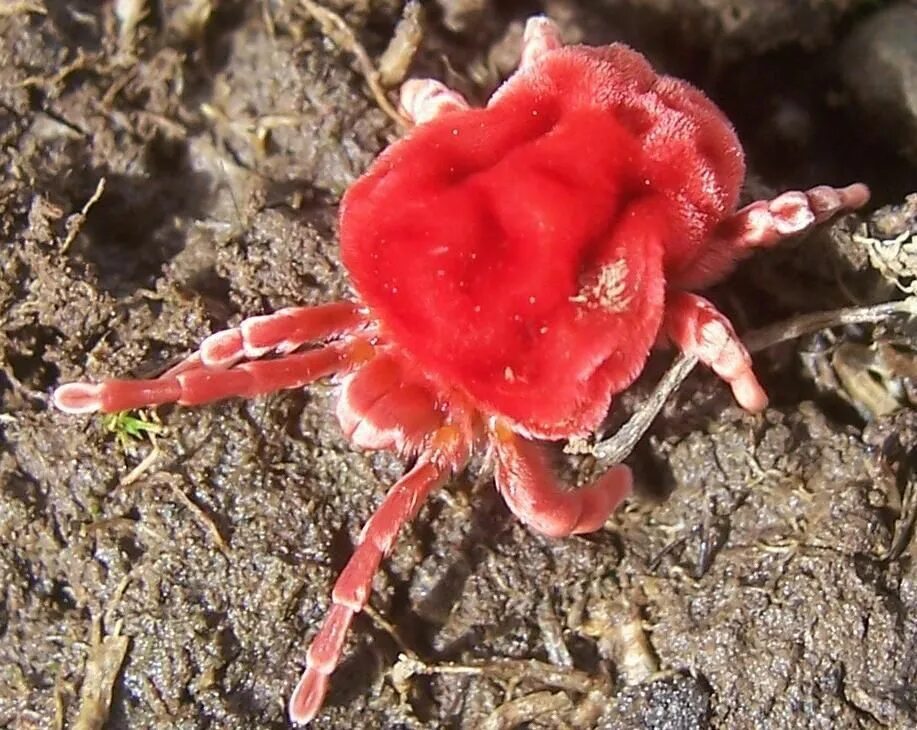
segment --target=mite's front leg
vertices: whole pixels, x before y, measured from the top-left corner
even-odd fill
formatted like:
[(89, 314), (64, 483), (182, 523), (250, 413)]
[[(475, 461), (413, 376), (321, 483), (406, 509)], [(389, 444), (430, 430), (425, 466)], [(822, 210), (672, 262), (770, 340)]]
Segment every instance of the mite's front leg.
[(552, 19), (545, 16), (536, 16), (528, 19), (526, 23), (523, 38), (523, 46), (520, 64), (520, 68), (526, 68), (548, 52), (561, 48), (563, 44), (559, 29)]
[(677, 347), (686, 353), (695, 356), (729, 384), (738, 403), (749, 412), (759, 412), (767, 406), (767, 397), (753, 372), (750, 355), (737, 336), (730, 322), (711, 302), (697, 295), (684, 292), (676, 292), (670, 295), (666, 305), (664, 333)]
[[(248, 318), (238, 326), (212, 334), (203, 341), (199, 350), (158, 378), (150, 380), (108, 380), (101, 383), (70, 383), (57, 388), (52, 398), (57, 408), (70, 413), (110, 412), (175, 402), (185, 405), (197, 404), (234, 396), (249, 396), (303, 385), (326, 375), (346, 369), (366, 358), (372, 349), (367, 343), (357, 339), (349, 345), (340, 344), (311, 351), (295, 353), (304, 344), (353, 332), (367, 323), (357, 302), (338, 302), (311, 307), (292, 307), (267, 315)], [(262, 361), (254, 360), (272, 352), (279, 353), (279, 358)]]
[(827, 186), (818, 186), (805, 192), (795, 191), (786, 192), (769, 201), (758, 201), (748, 205), (722, 224), (717, 234), (725, 236), (732, 246), (740, 249), (770, 246), (789, 236), (800, 234), (842, 212), (856, 209), (868, 202), (870, 194), (866, 185), (858, 183), (842, 188), (835, 188)]
[(400, 105), (406, 116), (416, 124), (422, 124), (429, 121), (446, 112), (467, 110), (470, 106), (463, 96), (439, 81), (431, 79), (410, 79), (402, 85), (400, 93)]
[(192, 369), (204, 368), (221, 370), (228, 368), (243, 360), (254, 360), (273, 352), (283, 355), (290, 354), (307, 343), (327, 340), (356, 330), (367, 323), (359, 303), (352, 301), (343, 301), (314, 306), (285, 308), (270, 314), (250, 317), (242, 321), (238, 326), (213, 333), (202, 342), (199, 350), (162, 375), (169, 378)]
[(686, 263), (680, 271), (669, 272), (671, 284), (683, 289), (700, 289), (720, 280), (732, 270), (737, 262), (749, 256), (755, 249), (774, 246), (787, 238), (805, 233), (834, 216), (860, 208), (868, 202), (870, 195), (869, 189), (860, 182), (843, 188), (818, 186), (806, 191), (787, 191), (770, 200), (760, 200), (746, 206), (719, 224), (713, 232), (711, 240), (696, 258)]
[(549, 463), (543, 446), (516, 433), (505, 423), (495, 420), (490, 429), (490, 441), (494, 451), (496, 484), (510, 510), (523, 522), (535, 530), (552, 538), (590, 532), (600, 529), (621, 502), (632, 491), (632, 477), (629, 467), (622, 465), (614, 466), (594, 482), (578, 489), (572, 489), (558, 480)]
[(145, 380), (129, 380), (111, 379), (96, 383), (71, 383), (58, 387), (53, 394), (53, 402), (58, 409), (71, 414), (81, 414), (99, 411), (107, 413), (172, 403), (183, 405), (197, 405), (233, 397), (251, 397), (285, 389), (300, 388), (321, 378), (350, 369), (365, 362), (372, 354), (372, 345), (365, 341), (337, 344), (267, 360), (244, 362), (227, 369), (190, 368), (176, 374)]

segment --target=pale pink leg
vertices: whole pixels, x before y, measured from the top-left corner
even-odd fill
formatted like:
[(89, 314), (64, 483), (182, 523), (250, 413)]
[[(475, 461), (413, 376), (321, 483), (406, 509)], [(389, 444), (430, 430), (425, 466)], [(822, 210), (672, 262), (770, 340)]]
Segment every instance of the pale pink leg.
[(553, 21), (545, 16), (536, 16), (528, 19), (524, 30), (522, 54), (520, 64), (520, 69), (530, 65), (549, 52), (561, 48), (563, 44), (558, 27)]
[(688, 289), (701, 288), (720, 279), (729, 272), (737, 261), (747, 256), (757, 248), (774, 246), (787, 237), (804, 233), (821, 223), (840, 213), (855, 210), (868, 202), (870, 194), (866, 185), (858, 183), (842, 188), (819, 186), (804, 192), (798, 191), (786, 192), (769, 201), (757, 201), (743, 208), (720, 224), (714, 232), (712, 240), (699, 257), (685, 266), (684, 272), (670, 272), (671, 283), (681, 288)]
[(457, 111), (469, 109), (469, 105), (462, 95), (450, 89), (440, 81), (429, 79), (410, 79), (402, 85), (400, 93), (400, 102), (402, 110), (408, 117), (417, 124), (423, 124), (448, 111)]
[(767, 397), (752, 370), (750, 355), (737, 336), (729, 320), (709, 301), (697, 295), (683, 292), (674, 292), (669, 297), (666, 308), (664, 328), (666, 334), (677, 347), (686, 353), (695, 356), (729, 384), (736, 400), (742, 407), (751, 412), (760, 412), (767, 406)]
[(448, 443), (458, 438), (459, 431), (446, 425), (433, 437), (430, 450), (414, 469), (393, 486), (380, 506), (363, 528), (355, 551), (335, 584), (332, 595), (332, 605), (321, 628), (314, 638), (307, 654), (307, 666), (289, 701), (289, 716), (294, 723), (307, 723), (313, 719), (321, 707), (328, 688), (329, 677), (340, 661), (347, 632), (354, 616), (365, 607), (371, 591), (373, 578), (382, 560), (391, 550), (401, 527), (414, 518), (430, 491), (444, 482), (452, 470), (460, 467), (468, 444)]
[(322, 377), (350, 368), (366, 359), (369, 343), (359, 341), (354, 343), (335, 345), (269, 360), (246, 362), (231, 368), (219, 370), (203, 368), (190, 369), (177, 375), (149, 380), (109, 380), (98, 383), (72, 383), (58, 387), (52, 396), (56, 407), (68, 413), (113, 412), (174, 402), (183, 405), (195, 405), (236, 396), (250, 397), (283, 389), (299, 388)]
[(168, 378), (198, 367), (225, 369), (244, 359), (255, 360), (271, 352), (287, 354), (310, 342), (316, 342), (353, 331), (367, 322), (357, 303), (349, 300), (316, 306), (285, 308), (271, 314), (251, 317), (244, 320), (236, 327), (217, 332), (207, 337), (202, 343), (198, 351), (165, 373), (162, 377)]
[(391, 449), (401, 453), (416, 453), (421, 449), (423, 439), (443, 424), (445, 416), (433, 392), (423, 383), (414, 382), (399, 360), (384, 353), (378, 355), (356, 371), (344, 378), (336, 410), (338, 419), (345, 436), (358, 447), (373, 450)]
[(495, 472), (496, 484), (510, 510), (523, 522), (539, 532), (552, 537), (559, 537), (598, 530), (632, 489), (632, 476), (629, 468), (624, 465), (614, 466), (593, 483), (575, 490), (570, 489), (558, 481), (551, 468), (543, 446), (513, 432), (508, 425), (497, 421), (491, 427), (491, 438), (496, 464)]
[(743, 208), (721, 225), (721, 233), (728, 233), (728, 239), (735, 248), (754, 248), (774, 245), (784, 238), (802, 233), (842, 212), (856, 209), (868, 202), (870, 194), (866, 185), (858, 183), (840, 189), (824, 186), (815, 187), (805, 192), (795, 191), (786, 192), (769, 201), (758, 201)]

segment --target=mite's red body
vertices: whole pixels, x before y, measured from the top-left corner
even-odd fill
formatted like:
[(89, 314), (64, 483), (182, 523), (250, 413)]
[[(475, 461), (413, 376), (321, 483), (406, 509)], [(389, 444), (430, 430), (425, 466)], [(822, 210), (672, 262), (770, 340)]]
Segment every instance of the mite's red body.
[(643, 57), (624, 46), (562, 48), (556, 27), (545, 18), (532, 18), (526, 27), (521, 66), (483, 109), (472, 109), (462, 97), (435, 81), (409, 81), (402, 89), (402, 108), (418, 125), (382, 154), (346, 194), (341, 209), (341, 253), (358, 298), (353, 301), (287, 310), (251, 319), (208, 338), (188, 360), (156, 380), (66, 384), (55, 391), (56, 406), (68, 412), (112, 411), (167, 402), (191, 404), (306, 385), (323, 375), (341, 375), (337, 416), (346, 435), (359, 447), (394, 450), (417, 459), (414, 467), (394, 486), (366, 525), (352, 558), (334, 586), (329, 614), (307, 653), (307, 667), (289, 703), (292, 720), (307, 723), (319, 711), (353, 616), (367, 604), (373, 576), (404, 523), (415, 515), (427, 493), (465, 465), (473, 449), (490, 448), (497, 486), (514, 514), (535, 529), (552, 537), (597, 530), (631, 489), (630, 471), (620, 464), (589, 485), (573, 490), (555, 480), (539, 440), (568, 438), (592, 431), (606, 415), (613, 397), (637, 377), (653, 344), (668, 341), (696, 356), (729, 383), (738, 401), (749, 410), (762, 410), (767, 400), (728, 321), (707, 300), (687, 292), (724, 276), (738, 258), (867, 201), (864, 185), (793, 192), (735, 211), (744, 172), (742, 150), (729, 123), (706, 97), (684, 82), (655, 74)]
[(553, 439), (592, 431), (607, 413), (611, 396), (634, 381), (659, 333), (663, 319), (666, 287), (702, 253), (716, 225), (735, 209), (744, 170), (741, 149), (729, 123), (714, 105), (686, 83), (657, 75), (640, 55), (622, 45), (605, 48), (574, 47), (557, 50), (514, 75), (484, 109), (456, 109), (420, 126), (384, 152), (344, 198), (341, 222), (342, 255), (357, 291), (380, 321), (384, 333), (423, 370), (445, 384), (461, 386), (481, 411), (498, 413), (532, 434)]

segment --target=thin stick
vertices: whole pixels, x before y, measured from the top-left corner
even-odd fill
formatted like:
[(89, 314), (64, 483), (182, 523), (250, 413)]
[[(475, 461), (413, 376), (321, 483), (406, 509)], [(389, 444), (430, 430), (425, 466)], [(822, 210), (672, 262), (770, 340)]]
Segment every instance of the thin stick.
[[(743, 340), (749, 352), (757, 352), (783, 342), (828, 328), (852, 324), (880, 322), (895, 314), (917, 315), (917, 296), (869, 306), (846, 308), (800, 315), (780, 323), (759, 329), (747, 334)], [(678, 355), (644, 405), (612, 436), (595, 444), (591, 450), (592, 454), (603, 463), (614, 464), (619, 463), (631, 453), (635, 445), (644, 435), (668, 399), (681, 385), (697, 364), (697, 358), (683, 354)]]
[(636, 444), (644, 435), (668, 399), (681, 385), (698, 363), (697, 357), (679, 353), (657, 386), (647, 400), (614, 435), (595, 444), (591, 450), (594, 456), (601, 461), (611, 464), (619, 463), (630, 454)]
[(85, 204), (80, 212), (69, 217), (66, 223), (67, 234), (60, 248), (60, 253), (65, 253), (76, 238), (80, 231), (91, 209), (100, 199), (105, 189), (106, 177), (101, 177), (98, 182), (95, 191)]
[(537, 660), (503, 659), (463, 664), (449, 662), (429, 664), (418, 658), (402, 654), (396, 666), (403, 678), (418, 675), (461, 675), (484, 676), (495, 680), (507, 682), (530, 681), (544, 686), (582, 693), (607, 687), (607, 680), (573, 668), (560, 667)]
[(20, 14), (35, 13), (33, 14), (47, 15), (48, 11), (41, 2), (31, 2), (27, 0), (12, 0), (0, 6), (0, 17), (5, 17)]
[(143, 474), (151, 468), (158, 458), (161, 452), (155, 442), (152, 448), (148, 454), (124, 477), (119, 482), (119, 487), (125, 487), (129, 486), (141, 478)]
[(913, 536), (915, 523), (917, 519), (917, 482), (912, 476), (907, 481), (901, 503), (900, 513), (894, 524), (892, 539), (889, 549), (882, 559), (888, 562), (896, 561), (904, 552), (908, 546)]
[(555, 716), (560, 713), (573, 709), (573, 704), (569, 697), (562, 692), (539, 691), (505, 702), (493, 711), (480, 725), (481, 730), (508, 730), (519, 727), (540, 717), (550, 715)]
[(909, 297), (905, 299), (887, 302), (881, 304), (811, 313), (797, 316), (783, 322), (756, 330), (745, 336), (744, 341), (749, 352), (757, 352), (788, 340), (829, 328), (853, 324), (872, 323), (881, 321), (895, 314), (917, 315), (917, 297)]
[(343, 50), (352, 53), (355, 57), (359, 68), (378, 106), (403, 130), (411, 126), (406, 118), (392, 105), (379, 81), (379, 73), (365, 49), (359, 42), (351, 29), (341, 16), (311, 0), (300, 0), (303, 7), (319, 24), (324, 35)]

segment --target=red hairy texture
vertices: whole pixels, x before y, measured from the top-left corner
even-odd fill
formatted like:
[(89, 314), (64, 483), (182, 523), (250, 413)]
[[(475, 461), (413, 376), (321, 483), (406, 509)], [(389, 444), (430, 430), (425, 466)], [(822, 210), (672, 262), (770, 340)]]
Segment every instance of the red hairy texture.
[(358, 370), (345, 378), (337, 408), (338, 420), (345, 435), (363, 448), (376, 449), (392, 448), (397, 451), (415, 452), (420, 446), (420, 439), (414, 438), (418, 433), (422, 436), (436, 430), (443, 423), (443, 414), (425, 380), (403, 360), (390, 353), (380, 353)]
[(513, 76), (494, 96), (487, 108), (446, 112), (389, 147), (344, 197), (341, 221), (341, 253), (357, 291), (388, 338), (445, 387), (460, 387), (481, 410), (505, 417), (530, 434), (548, 438), (568, 437), (593, 430), (606, 414), (613, 394), (628, 386), (641, 369), (662, 323), (666, 271), (691, 261), (716, 223), (734, 210), (744, 171), (741, 149), (728, 122), (706, 97), (685, 83), (657, 75), (640, 55), (621, 45), (604, 48), (569, 47), (550, 54)]

